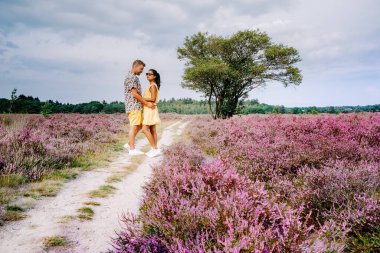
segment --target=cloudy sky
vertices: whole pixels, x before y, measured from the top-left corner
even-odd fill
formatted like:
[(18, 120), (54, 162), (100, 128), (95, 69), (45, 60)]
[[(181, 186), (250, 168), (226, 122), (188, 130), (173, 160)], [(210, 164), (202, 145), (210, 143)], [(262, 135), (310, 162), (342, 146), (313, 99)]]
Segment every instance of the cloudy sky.
[[(271, 83), (265, 88), (256, 89), (250, 93), (250, 98), (257, 98), (261, 102), (290, 106), (361, 105), (380, 103), (380, 2), (376, 0), (302, 0), (237, 0), (231, 1), (219, 0), (107, 0), (69, 0), (59, 1), (37, 0), (0, 0), (0, 97), (9, 97), (12, 89), (17, 88), (19, 94), (37, 96), (42, 100), (50, 99), (74, 103), (94, 100), (123, 101), (123, 79), (133, 60), (137, 58), (144, 60), (148, 67), (155, 68), (161, 73), (163, 81), (160, 98), (183, 97), (201, 98), (200, 94), (180, 87), (184, 64), (177, 59), (176, 48), (182, 45), (185, 37), (200, 31), (226, 36), (243, 29), (259, 29), (268, 33), (274, 42), (281, 43), (297, 48), (303, 60), (299, 65), (305, 78), (300, 86), (284, 88), (280, 83)], [(144, 76), (140, 76), (143, 87), (148, 86)]]

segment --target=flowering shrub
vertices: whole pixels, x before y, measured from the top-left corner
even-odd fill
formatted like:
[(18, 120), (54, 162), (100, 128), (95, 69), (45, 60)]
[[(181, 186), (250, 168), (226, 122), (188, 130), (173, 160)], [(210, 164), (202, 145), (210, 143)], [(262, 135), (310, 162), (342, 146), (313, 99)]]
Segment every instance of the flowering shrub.
[[(138, 219), (125, 216), (124, 220), (129, 224), (126, 231), (121, 232), (115, 242), (117, 250), (123, 252), (150, 252), (154, 248), (161, 248), (168, 252), (240, 252), (286, 251), (297, 252), (301, 244), (308, 234), (311, 228), (299, 217), (299, 210), (293, 210), (285, 205), (276, 201), (276, 197), (269, 194), (264, 188), (264, 184), (259, 182), (252, 182), (232, 169), (226, 168), (222, 162), (218, 160), (203, 163), (199, 153), (184, 145), (178, 145), (167, 151), (163, 165), (155, 169), (152, 181), (145, 186), (145, 197), (140, 208), (141, 213)], [(144, 225), (141, 231), (136, 224), (141, 220)]]
[(375, 114), (359, 115), (355, 114), (345, 115), (298, 116), (288, 115), (252, 115), (225, 120), (211, 122), (198, 117), (199, 120), (194, 123), (189, 133), (194, 143), (210, 154), (219, 156), (221, 160), (227, 161), (229, 165), (236, 168), (242, 172), (247, 172), (249, 176), (265, 181), (279, 174), (295, 174), (298, 169), (305, 165), (310, 165), (321, 168), (328, 160), (339, 160), (346, 159), (354, 162), (364, 160), (380, 162), (380, 114)]
[[(298, 202), (302, 201), (307, 203), (307, 208), (314, 210), (315, 216), (320, 221), (330, 218), (338, 219), (340, 215), (336, 216), (340, 210), (355, 210), (358, 203), (357, 195), (373, 196), (380, 191), (380, 174), (379, 165), (368, 163), (363, 163), (358, 166), (345, 162), (336, 162), (335, 164), (329, 165), (319, 169), (311, 168), (303, 168), (295, 182), (298, 186), (298, 191), (294, 198), (298, 198)], [(347, 215), (343, 215), (344, 219), (347, 219)], [(380, 216), (380, 208), (379, 210), (379, 218)], [(368, 223), (367, 225), (372, 225)]]
[(144, 193), (139, 216), (125, 215), (123, 219), (126, 226), (113, 241), (114, 252), (345, 252), (374, 252), (380, 245), (380, 114), (367, 114), (302, 116), (280, 115), (253, 115), (213, 121), (203, 116), (194, 117), (187, 131), (192, 143), (187, 145), (182, 144), (171, 147), (167, 150), (162, 164), (154, 168), (151, 181), (144, 186)]
[(74, 160), (75, 158), (88, 152), (97, 150), (98, 144), (112, 141), (114, 134), (123, 131), (123, 124), (126, 119), (124, 114), (115, 114), (111, 115), (101, 114), (86, 115), (76, 114), (54, 114), (47, 118), (37, 115), (30, 115), (26, 116), (22, 115), (1, 115), (0, 126), (0, 174), (22, 174), (30, 180), (37, 180), (48, 170), (60, 168)]
[[(0, 175), (15, 174), (23, 175), (28, 180), (37, 180), (49, 170), (58, 169), (66, 165), (70, 165), (76, 158), (86, 153), (98, 151), (102, 143), (108, 143), (115, 140), (115, 134), (123, 132), (128, 121), (126, 114), (53, 114), (48, 117), (44, 117), (40, 115), (6, 114), (0, 114)], [(176, 114), (161, 114), (162, 119), (166, 121), (176, 120), (183, 117)]]

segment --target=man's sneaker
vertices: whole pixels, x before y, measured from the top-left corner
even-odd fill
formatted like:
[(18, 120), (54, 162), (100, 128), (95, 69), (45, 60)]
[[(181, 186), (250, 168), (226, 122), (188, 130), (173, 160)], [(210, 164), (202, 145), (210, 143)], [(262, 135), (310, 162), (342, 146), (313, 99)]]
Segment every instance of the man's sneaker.
[(161, 153), (159, 149), (151, 149), (149, 152), (145, 153), (148, 157), (155, 157), (159, 155), (161, 154), (159, 153)]
[(145, 153), (137, 149), (136, 149), (131, 150), (130, 148), (129, 153), (129, 155), (133, 156), (136, 155), (141, 155)]
[(127, 143), (123, 145), (124, 148), (128, 150), (130, 150), (130, 147), (128, 143)]

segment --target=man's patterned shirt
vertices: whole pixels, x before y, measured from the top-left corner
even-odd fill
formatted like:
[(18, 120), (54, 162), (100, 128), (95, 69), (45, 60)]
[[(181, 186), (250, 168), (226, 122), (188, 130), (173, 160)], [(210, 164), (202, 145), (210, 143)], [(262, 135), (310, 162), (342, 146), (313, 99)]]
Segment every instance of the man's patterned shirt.
[(124, 89), (125, 105), (125, 109), (126, 113), (128, 113), (134, 110), (142, 110), (143, 107), (139, 101), (133, 97), (132, 92), (132, 88), (136, 88), (139, 94), (141, 95), (141, 85), (138, 77), (135, 75), (130, 71), (129, 71), (126, 76), (124, 83)]

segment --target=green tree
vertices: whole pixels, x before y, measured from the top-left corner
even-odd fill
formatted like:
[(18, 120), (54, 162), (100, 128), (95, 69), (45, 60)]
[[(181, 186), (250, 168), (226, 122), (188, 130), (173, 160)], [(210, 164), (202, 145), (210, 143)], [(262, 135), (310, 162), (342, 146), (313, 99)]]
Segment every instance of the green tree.
[(319, 112), (318, 113), (318, 108), (315, 106), (310, 106), (312, 107), (308, 107), (306, 111), (307, 113), (312, 114), (318, 114)]
[(41, 108), (41, 114), (46, 117), (50, 115), (52, 112), (52, 104), (48, 102), (47, 102), (43, 104)]
[(327, 113), (334, 113), (335, 115), (336, 111), (334, 106), (329, 106), (327, 110)]
[(9, 100), (5, 98), (0, 98), (0, 113), (9, 113), (10, 107), (10, 100)]
[(285, 112), (285, 107), (283, 105), (279, 106), (280, 105), (277, 105), (273, 107), (272, 112), (272, 113), (279, 114), (284, 114)]
[(18, 89), (14, 88), (11, 93), (10, 107), (9, 110), (10, 113), (13, 113), (14, 109), (15, 103), (18, 97), (17, 96), (17, 90)]
[(299, 69), (293, 65), (301, 60), (297, 50), (292, 47), (288, 47), (282, 44), (276, 44), (272, 42), (267, 34), (258, 30), (246, 30), (237, 32), (231, 36), (225, 37), (213, 35), (206, 33), (198, 33), (190, 37), (186, 37), (182, 47), (177, 48), (178, 58), (185, 61), (185, 70), (183, 76), (182, 87), (188, 88), (203, 93), (208, 102), (209, 110), (214, 118), (225, 118), (230, 117), (236, 113), (240, 101), (245, 99), (250, 91), (260, 86), (264, 86), (271, 81), (277, 81), (282, 83), (286, 87), (291, 84), (299, 85), (302, 81), (302, 76)]
[(301, 114), (302, 112), (302, 111), (299, 107), (295, 107), (291, 109), (292, 114)]

